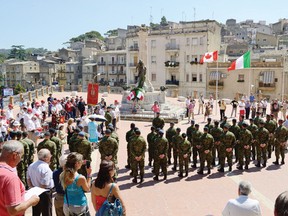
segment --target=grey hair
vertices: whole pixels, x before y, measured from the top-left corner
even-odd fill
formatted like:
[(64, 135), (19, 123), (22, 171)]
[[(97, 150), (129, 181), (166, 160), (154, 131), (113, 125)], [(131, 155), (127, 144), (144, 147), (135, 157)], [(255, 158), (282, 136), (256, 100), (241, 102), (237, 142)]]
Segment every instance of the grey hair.
[(252, 192), (251, 191), (252, 186), (250, 182), (246, 181), (241, 181), (239, 184), (239, 191), (240, 195), (248, 195)]
[(20, 142), (16, 140), (11, 140), (4, 142), (4, 143), (2, 147), (2, 155), (14, 153), (12, 152), (16, 152), (19, 153), (24, 151), (23, 144)]
[(38, 157), (39, 160), (43, 160), (51, 155), (50, 151), (47, 149), (44, 148), (42, 149), (37, 153)]

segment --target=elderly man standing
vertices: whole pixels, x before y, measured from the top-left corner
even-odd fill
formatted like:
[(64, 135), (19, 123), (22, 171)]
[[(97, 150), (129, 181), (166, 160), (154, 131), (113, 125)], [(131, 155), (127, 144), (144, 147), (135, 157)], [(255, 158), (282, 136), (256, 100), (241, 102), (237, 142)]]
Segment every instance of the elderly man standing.
[(223, 216), (229, 215), (238, 216), (243, 216), (241, 215), (250, 216), (261, 216), (261, 210), (258, 201), (250, 198), (248, 196), (251, 192), (252, 187), (250, 182), (242, 181), (240, 181), (238, 189), (238, 193), (239, 197), (236, 199), (230, 199), (226, 205), (222, 213)]
[(24, 214), (27, 209), (32, 206), (36, 205), (39, 201), (39, 197), (35, 195), (29, 199), (25, 201), (24, 200), (25, 187), (17, 175), (16, 166), (20, 161), (24, 152), (23, 145), (18, 141), (12, 140), (4, 143), (1, 154), (0, 159), (0, 216), (19, 215)]
[(54, 186), (53, 175), (52, 171), (49, 166), (50, 161), (52, 156), (49, 150), (44, 148), (40, 150), (39, 150), (37, 156), (38, 154), (38, 161), (37, 161), (33, 163), (28, 167), (27, 178), (28, 185), (30, 188), (35, 187), (39, 187), (47, 189), (47, 191), (41, 194), (40, 197), (40, 201), (36, 206), (32, 207), (33, 212), (33, 216), (40, 216), (42, 213), (42, 216), (52, 216), (52, 190), (51, 190)]

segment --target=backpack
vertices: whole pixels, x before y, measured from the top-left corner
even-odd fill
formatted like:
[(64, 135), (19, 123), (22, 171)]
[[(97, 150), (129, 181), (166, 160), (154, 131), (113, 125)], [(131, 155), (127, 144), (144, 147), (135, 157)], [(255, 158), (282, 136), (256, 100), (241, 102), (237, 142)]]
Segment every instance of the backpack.
[(101, 208), (97, 211), (96, 216), (122, 216), (123, 214), (123, 210), (122, 205), (119, 199), (116, 199), (113, 204), (109, 202), (108, 199), (111, 193), (114, 186), (114, 183), (113, 183), (109, 191), (107, 198), (103, 204), (102, 204)]

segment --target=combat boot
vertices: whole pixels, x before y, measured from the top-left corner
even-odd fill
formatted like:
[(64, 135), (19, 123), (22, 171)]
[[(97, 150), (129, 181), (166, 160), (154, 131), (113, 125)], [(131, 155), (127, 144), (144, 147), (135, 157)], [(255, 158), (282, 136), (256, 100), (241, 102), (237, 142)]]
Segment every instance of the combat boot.
[(194, 164), (190, 167), (194, 168), (198, 168), (197, 167), (196, 163), (192, 163)]
[(233, 171), (232, 170), (232, 166), (229, 166), (229, 172)]
[(125, 167), (126, 169), (130, 169), (131, 168), (130, 165), (126, 165)]
[(176, 171), (177, 169), (177, 167), (175, 166), (171, 168), (173, 169), (171, 170)]
[(153, 179), (153, 180), (158, 181), (159, 181), (159, 178), (157, 174)]
[(181, 171), (178, 175), (178, 177), (183, 178), (183, 173)]
[(140, 183), (144, 182), (144, 176), (140, 176)]
[(285, 163), (284, 159), (282, 159), (281, 164), (284, 165)]
[(211, 164), (213, 166), (217, 165), (216, 164), (214, 159)]
[(219, 173), (220, 172), (224, 172), (224, 168), (218, 168)]
[(241, 165), (240, 165), (236, 167), (238, 170), (243, 170), (243, 166)]
[(279, 160), (277, 158), (276, 161), (272, 162), (274, 163), (272, 164), (279, 165)]
[(186, 178), (188, 175), (188, 171), (186, 171), (185, 176)]
[(170, 158), (168, 161), (168, 165), (171, 165), (172, 164)]
[(257, 167), (260, 167), (260, 162), (259, 160), (255, 166)]
[(167, 178), (167, 174), (164, 174), (164, 176), (163, 180), (166, 180)]
[(136, 184), (137, 182), (137, 177), (134, 177), (132, 181), (132, 182)]
[(151, 165), (152, 167), (151, 162), (149, 162), (148, 165), (149, 166), (151, 167)]
[(131, 171), (129, 175), (132, 176), (133, 176), (133, 172)]
[(204, 173), (203, 174), (203, 169), (201, 169), (197, 171), (197, 173), (203, 175)]
[(211, 174), (211, 169), (209, 167), (208, 170), (207, 174)]
[(266, 161), (264, 161), (262, 165), (264, 167), (266, 167)]
[(248, 165), (245, 165), (245, 169), (248, 170)]

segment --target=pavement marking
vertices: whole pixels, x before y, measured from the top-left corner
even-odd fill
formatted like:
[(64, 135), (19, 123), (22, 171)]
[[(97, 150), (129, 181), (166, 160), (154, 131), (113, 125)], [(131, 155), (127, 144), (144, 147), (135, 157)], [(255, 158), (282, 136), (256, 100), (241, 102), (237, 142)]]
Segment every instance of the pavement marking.
[[(252, 193), (255, 198), (269, 209), (269, 210), (274, 211), (274, 202), (272, 201), (260, 192), (257, 190), (252, 186)], [(236, 183), (237, 183), (238, 186), (239, 184), (243, 179), (242, 179), (238, 176), (236, 174), (234, 175), (233, 173), (229, 173), (227, 176), (231, 179)]]

